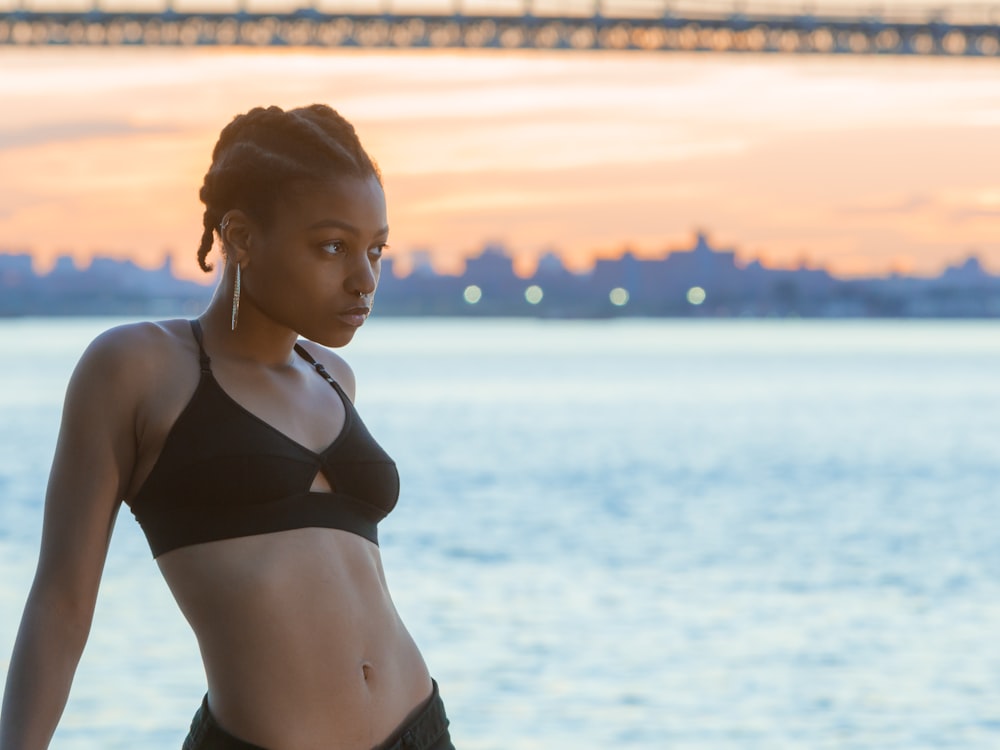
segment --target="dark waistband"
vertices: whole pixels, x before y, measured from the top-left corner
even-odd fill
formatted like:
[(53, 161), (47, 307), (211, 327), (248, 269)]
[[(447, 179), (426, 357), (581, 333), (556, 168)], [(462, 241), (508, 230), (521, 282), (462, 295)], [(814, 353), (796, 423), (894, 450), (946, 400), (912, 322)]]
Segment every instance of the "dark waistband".
[(436, 681), (432, 681), (432, 695), (421, 707), (415, 710), (389, 738), (377, 746), (374, 750), (416, 750), (422, 748), (430, 748), (447, 730), (449, 724)]
[[(447, 733), (449, 723), (436, 681), (432, 681), (432, 694), (426, 702), (412, 712), (392, 735), (372, 750), (420, 750), (433, 747), (435, 742)], [(211, 713), (205, 696), (201, 706), (195, 716), (188, 736), (182, 750), (268, 750), (233, 736), (220, 727)], [(451, 748), (449, 743), (444, 745)]]

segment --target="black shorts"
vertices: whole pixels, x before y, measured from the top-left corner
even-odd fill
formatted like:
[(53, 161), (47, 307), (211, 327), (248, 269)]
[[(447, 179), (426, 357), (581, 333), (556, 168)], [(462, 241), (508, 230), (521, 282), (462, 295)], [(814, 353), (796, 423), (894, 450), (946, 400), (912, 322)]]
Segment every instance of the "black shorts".
[[(373, 750), (455, 750), (448, 731), (449, 721), (446, 716), (444, 706), (439, 694), (437, 683), (433, 681), (433, 691), (429, 700), (385, 741)], [(206, 696), (193, 719), (190, 730), (181, 750), (268, 750), (230, 735), (218, 725), (209, 710)]]

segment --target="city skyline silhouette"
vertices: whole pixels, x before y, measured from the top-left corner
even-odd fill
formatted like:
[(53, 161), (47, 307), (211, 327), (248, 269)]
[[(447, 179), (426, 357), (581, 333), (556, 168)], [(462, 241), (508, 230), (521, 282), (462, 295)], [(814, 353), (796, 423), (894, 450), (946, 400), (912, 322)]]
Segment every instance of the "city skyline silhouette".
[[(425, 253), (403, 274), (398, 273), (397, 258), (384, 257), (378, 292), (379, 312), (384, 315), (493, 316), (587, 318), (634, 316), (653, 317), (811, 317), (834, 318), (881, 317), (1000, 317), (1000, 275), (989, 274), (976, 256), (970, 256), (932, 277), (915, 277), (897, 273), (886, 277), (840, 279), (819, 267), (769, 268), (756, 259), (741, 263), (733, 249), (714, 247), (705, 233), (698, 231), (691, 247), (674, 249), (657, 258), (641, 258), (626, 250), (617, 258), (600, 258), (585, 272), (571, 272), (556, 252), (545, 253), (529, 275), (516, 273), (514, 256), (501, 244), (488, 243), (467, 259), (460, 273), (439, 273), (430, 262), (431, 253)], [(61, 256), (47, 273), (38, 273), (29, 254), (0, 253), (0, 316), (98, 314), (195, 314), (207, 303), (215, 284), (201, 284), (175, 277), (171, 255), (156, 269), (143, 269), (130, 260), (96, 257), (87, 267), (79, 267), (70, 255)], [(218, 268), (209, 280), (218, 280)]]

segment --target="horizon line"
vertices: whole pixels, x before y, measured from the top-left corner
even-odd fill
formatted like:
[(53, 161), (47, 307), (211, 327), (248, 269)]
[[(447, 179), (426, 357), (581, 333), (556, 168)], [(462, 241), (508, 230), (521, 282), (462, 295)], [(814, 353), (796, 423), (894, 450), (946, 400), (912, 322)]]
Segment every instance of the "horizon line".
[[(432, 263), (433, 249), (415, 245), (401, 251), (395, 250), (383, 259), (389, 262), (395, 278), (405, 279), (416, 271), (429, 268), (433, 275), (444, 277), (462, 277), (468, 262), (494, 251), (513, 261), (515, 275), (527, 279), (533, 275), (544, 258), (554, 256), (567, 272), (575, 276), (584, 276), (593, 272), (601, 262), (619, 262), (631, 257), (637, 262), (654, 263), (667, 261), (672, 255), (696, 252), (703, 247), (715, 255), (732, 255), (734, 266), (740, 270), (746, 270), (755, 264), (768, 271), (783, 272), (822, 272), (839, 281), (859, 281), (895, 278), (902, 279), (929, 280), (940, 278), (950, 270), (957, 270), (973, 262), (984, 276), (1000, 279), (1000, 273), (992, 273), (983, 265), (981, 256), (975, 250), (951, 263), (947, 263), (937, 274), (927, 273), (923, 274), (891, 269), (862, 275), (839, 274), (825, 265), (810, 263), (807, 257), (794, 266), (773, 264), (759, 254), (743, 259), (735, 247), (719, 247), (711, 244), (710, 233), (698, 228), (694, 233), (694, 244), (689, 246), (670, 246), (653, 255), (639, 251), (627, 241), (620, 245), (616, 254), (609, 256), (594, 250), (584, 270), (573, 270), (573, 264), (567, 265), (566, 253), (551, 245), (530, 257), (533, 262), (531, 273), (517, 273), (518, 261), (526, 257), (524, 253), (515, 253), (503, 240), (493, 239), (481, 240), (478, 250), (460, 257), (464, 268), (454, 273), (440, 270)], [(120, 263), (129, 263), (142, 270), (152, 272), (168, 268), (173, 279), (190, 281), (207, 286), (217, 280), (219, 264), (201, 276), (177, 276), (175, 270), (178, 257), (175, 249), (164, 249), (159, 264), (148, 266), (137, 261), (132, 255), (104, 254), (98, 250), (85, 259), (77, 258), (71, 250), (64, 250), (53, 256), (53, 262), (47, 271), (39, 270), (36, 253), (30, 249), (0, 246), (0, 256), (31, 258), (32, 273), (39, 277), (47, 276), (55, 271), (60, 262), (68, 259), (76, 271), (85, 272), (97, 261), (108, 260)], [(406, 273), (398, 274), (397, 260), (406, 268)]]

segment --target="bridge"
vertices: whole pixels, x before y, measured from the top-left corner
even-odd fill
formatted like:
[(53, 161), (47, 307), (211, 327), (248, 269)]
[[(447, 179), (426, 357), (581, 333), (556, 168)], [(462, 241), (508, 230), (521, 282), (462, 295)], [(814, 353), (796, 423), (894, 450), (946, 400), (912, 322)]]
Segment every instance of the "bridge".
[(32, 5), (29, 0), (17, 0), (5, 7), (0, 0), (0, 46), (117, 46), (333, 48), (615, 50), (821, 55), (895, 55), (1000, 58), (1000, 3), (957, 6), (944, 0), (937, 10), (927, 5), (890, 9), (869, 6), (847, 9), (841, 4), (818, 8), (817, 3), (762, 5), (744, 0), (696, 2), (689, 0), (459, 0), (440, 7), (407, 5), (414, 0), (374, 0), (372, 5), (347, 4), (294, 8), (256, 7), (243, 0), (235, 7), (218, 7), (219, 0), (185, 0), (207, 4), (197, 8), (171, 3), (159, 8), (119, 8), (109, 0), (84, 7), (64, 8)]

